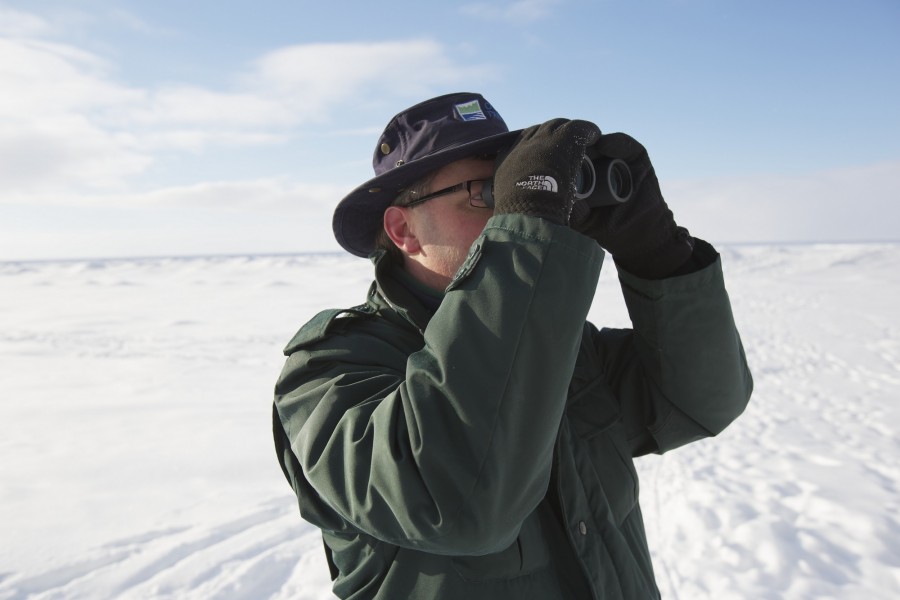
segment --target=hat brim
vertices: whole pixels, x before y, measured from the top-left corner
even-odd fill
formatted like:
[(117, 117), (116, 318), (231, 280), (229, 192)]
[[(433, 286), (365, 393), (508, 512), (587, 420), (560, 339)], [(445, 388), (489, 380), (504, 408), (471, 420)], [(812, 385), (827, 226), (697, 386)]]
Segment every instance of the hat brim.
[(442, 150), (390, 170), (365, 182), (349, 193), (336, 207), (333, 218), (333, 231), (338, 243), (347, 251), (357, 256), (368, 257), (374, 249), (375, 236), (383, 226), (383, 214), (403, 189), (432, 172), (450, 163), (470, 156), (497, 152), (511, 145), (522, 130), (520, 129), (483, 138), (476, 141)]

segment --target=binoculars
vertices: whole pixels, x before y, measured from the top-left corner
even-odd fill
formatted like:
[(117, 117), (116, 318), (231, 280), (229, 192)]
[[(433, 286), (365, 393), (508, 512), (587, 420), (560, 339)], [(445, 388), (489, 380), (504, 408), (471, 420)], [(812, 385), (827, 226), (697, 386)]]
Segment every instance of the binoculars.
[[(576, 201), (584, 201), (590, 208), (604, 206), (616, 205), (629, 201), (633, 191), (633, 181), (630, 169), (627, 164), (621, 159), (593, 155), (588, 147), (586, 155), (579, 166), (575, 182), (575, 195)], [(489, 207), (494, 207), (493, 188), (493, 178), (485, 181), (482, 193), (483, 198)]]

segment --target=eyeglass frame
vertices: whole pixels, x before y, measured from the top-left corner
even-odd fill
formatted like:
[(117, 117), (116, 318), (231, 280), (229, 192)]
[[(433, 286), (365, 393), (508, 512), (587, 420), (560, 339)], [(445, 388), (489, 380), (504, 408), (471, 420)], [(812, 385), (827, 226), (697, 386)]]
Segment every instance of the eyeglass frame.
[[(413, 207), (435, 198), (457, 192), (465, 189), (468, 194), (469, 205), (475, 208), (493, 208), (484, 198), (483, 194), (488, 184), (489, 179), (475, 179), (465, 181), (436, 191), (425, 195), (403, 205), (405, 207)], [(471, 189), (471, 184), (482, 182), (482, 192), (477, 195), (483, 204), (473, 204), (473, 197)]]

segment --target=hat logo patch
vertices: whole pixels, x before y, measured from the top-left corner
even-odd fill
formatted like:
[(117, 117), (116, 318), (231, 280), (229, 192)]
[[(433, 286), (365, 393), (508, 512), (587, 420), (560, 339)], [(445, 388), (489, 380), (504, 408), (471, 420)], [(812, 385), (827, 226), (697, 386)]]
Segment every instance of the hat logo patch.
[(455, 105), (456, 110), (459, 115), (464, 121), (487, 120), (487, 117), (481, 108), (479, 101), (476, 99), (469, 102)]

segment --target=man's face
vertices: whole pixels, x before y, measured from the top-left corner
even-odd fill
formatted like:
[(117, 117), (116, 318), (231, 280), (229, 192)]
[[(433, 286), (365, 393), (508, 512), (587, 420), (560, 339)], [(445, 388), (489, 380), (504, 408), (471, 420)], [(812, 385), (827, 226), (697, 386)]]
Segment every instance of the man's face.
[[(414, 272), (425, 283), (435, 289), (445, 289), (465, 259), (473, 242), (481, 233), (487, 221), (493, 214), (493, 209), (470, 206), (468, 190), (462, 190), (429, 200), (417, 206), (406, 208), (409, 224), (420, 245), (420, 253), (408, 257), (419, 263), (418, 273)], [(467, 158), (449, 164), (437, 171), (429, 187), (429, 193), (471, 180), (480, 180), (492, 177), (495, 163), (491, 160)]]

